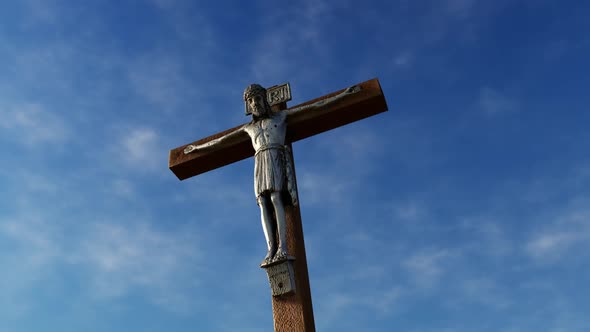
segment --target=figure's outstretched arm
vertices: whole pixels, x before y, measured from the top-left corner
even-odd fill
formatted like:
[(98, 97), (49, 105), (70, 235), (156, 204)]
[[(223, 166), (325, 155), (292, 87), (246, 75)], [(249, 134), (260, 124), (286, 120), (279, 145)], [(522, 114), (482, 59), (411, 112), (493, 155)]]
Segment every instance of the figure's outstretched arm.
[(336, 95), (319, 101), (314, 103), (290, 109), (287, 111), (289, 115), (305, 110), (313, 108), (317, 108), (329, 104), (346, 97), (347, 96), (361, 91), (360, 85), (355, 85), (346, 89), (342, 92)]
[(222, 147), (235, 142), (244, 131), (244, 126), (242, 126), (233, 131), (226, 134), (218, 138), (212, 140), (208, 142), (202, 144), (196, 145), (191, 144), (185, 147), (184, 154), (188, 154), (196, 151), (211, 150)]

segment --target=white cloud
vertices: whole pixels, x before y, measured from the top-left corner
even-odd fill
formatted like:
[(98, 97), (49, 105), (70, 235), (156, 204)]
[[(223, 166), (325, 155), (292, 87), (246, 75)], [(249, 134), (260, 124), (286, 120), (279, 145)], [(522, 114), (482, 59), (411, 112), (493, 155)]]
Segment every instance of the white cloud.
[(463, 279), (459, 284), (463, 294), (468, 301), (473, 302), (480, 303), (495, 309), (504, 309), (510, 306), (511, 302), (501, 288), (494, 279), (485, 277), (481, 278)]
[(36, 174), (29, 170), (27, 171), (20, 170), (17, 175), (26, 190), (27, 190), (28, 194), (35, 193), (44, 193), (52, 195), (57, 193), (61, 189), (58, 184), (53, 181), (46, 175)]
[[(588, 252), (587, 244), (590, 243), (590, 211), (585, 207), (587, 201), (581, 200), (582, 207), (571, 207), (554, 218), (553, 222), (546, 224), (544, 228), (533, 233), (525, 244), (524, 249), (525, 253), (539, 263), (551, 263), (563, 261), (564, 256), (573, 257), (584, 257), (586, 252)], [(577, 249), (575, 255), (573, 251)]]
[[(258, 81), (279, 83), (286, 77), (290, 77), (290, 81), (295, 81), (297, 77), (313, 74), (313, 71), (292, 71), (299, 66), (295, 65), (309, 59), (313, 55), (316, 59), (323, 55), (322, 51), (326, 49), (321, 42), (322, 36), (322, 25), (332, 13), (330, 9), (334, 6), (323, 1), (305, 1), (291, 8), (282, 8), (276, 11), (265, 23), (265, 33), (254, 48), (255, 52), (252, 55), (253, 62), (250, 67), (253, 74)], [(305, 80), (309, 82), (314, 80)]]
[[(251, 179), (251, 174), (249, 171), (247, 175), (243, 174), (237, 179), (229, 179), (222, 176), (211, 175), (193, 180), (197, 183), (186, 183), (187, 189), (187, 193), (183, 196), (178, 198), (179, 201), (184, 201), (195, 202), (195, 204), (201, 204), (206, 205), (207, 202), (215, 202), (215, 204), (225, 204), (232, 201), (232, 204), (257, 209), (255, 196)], [(242, 180), (245, 176), (248, 176), (247, 184)]]
[(114, 193), (117, 195), (124, 197), (131, 197), (135, 196), (136, 192), (135, 187), (130, 181), (123, 179), (117, 179), (113, 181), (112, 181), (110, 189), (112, 190), (110, 191)]
[[(364, 184), (367, 176), (371, 176), (377, 164), (372, 161), (382, 155), (383, 150), (379, 148), (380, 145), (375, 134), (363, 129), (347, 130), (342, 133), (331, 133), (322, 137), (315, 138), (313, 142), (305, 143), (304, 151), (307, 162), (296, 166), (298, 185), (302, 199), (307, 203), (315, 204), (338, 203), (358, 190), (358, 187)], [(294, 152), (297, 165), (297, 153), (299, 149), (295, 147)]]
[(156, 230), (147, 223), (126, 223), (121, 225), (110, 223), (97, 223), (90, 228), (87, 235), (80, 244), (79, 252), (70, 256), (70, 262), (90, 271), (92, 295), (100, 299), (105, 298), (114, 298), (124, 296), (135, 290), (140, 290), (146, 294), (147, 298), (157, 304), (165, 305), (171, 311), (183, 312), (191, 301), (185, 294), (185, 289), (194, 285), (197, 270), (201, 252), (192, 234), (171, 233), (167, 234)]
[(120, 156), (127, 165), (137, 170), (153, 170), (167, 164), (167, 151), (161, 145), (160, 138), (154, 129), (145, 127), (137, 127), (135, 128), (130, 128), (111, 149), (115, 151), (118, 156)]
[(542, 233), (535, 236), (527, 243), (526, 250), (532, 257), (539, 259), (546, 259), (550, 257), (554, 257), (560, 255), (578, 241), (580, 240), (580, 235), (576, 233), (566, 232), (549, 232), (545, 233)]
[(412, 279), (415, 282), (420, 286), (430, 288), (436, 284), (449, 267), (449, 260), (455, 256), (450, 250), (440, 249), (442, 250), (424, 250), (411, 255), (402, 262), (402, 266), (409, 272)]
[(452, 15), (457, 17), (464, 18), (472, 14), (473, 10), (475, 6), (476, 0), (447, 0), (443, 3), (445, 4), (445, 8), (448, 14)]
[(351, 189), (352, 183), (349, 181), (343, 181), (342, 177), (329, 172), (317, 172), (304, 170), (298, 178), (298, 183), (299, 195), (306, 204), (315, 204), (338, 203), (344, 198)]
[(316, 323), (321, 330), (327, 330), (336, 322), (343, 319), (345, 313), (359, 304), (358, 299), (355, 295), (350, 292), (337, 291), (337, 292), (326, 293), (322, 298), (317, 301), (314, 301), (315, 315), (318, 317)]
[(130, 66), (128, 70), (128, 76), (132, 86), (135, 91), (142, 99), (146, 100), (156, 108), (166, 112), (172, 112), (178, 105), (184, 101), (186, 95), (195, 92), (195, 89), (189, 89), (186, 87), (192, 86), (186, 80), (181, 71), (182, 60), (171, 55), (154, 53), (139, 59)]
[(7, 317), (20, 317), (25, 316), (33, 309), (35, 302), (31, 300), (33, 295), (31, 290), (45, 282), (44, 288), (48, 289), (52, 287), (51, 278), (56, 263), (63, 252), (55, 239), (56, 233), (51, 224), (37, 218), (3, 217), (0, 221), (0, 241), (3, 245), (3, 249), (0, 253), (0, 263), (4, 268), (0, 280), (0, 307), (4, 308), (0, 314), (0, 318)]
[(391, 203), (391, 208), (393, 212), (393, 217), (396, 222), (400, 220), (410, 222), (417, 222), (425, 219), (429, 215), (428, 208), (425, 203), (414, 200), (409, 200), (411, 201), (395, 202)]
[(157, 7), (164, 10), (168, 10), (175, 7), (174, 6), (179, 2), (176, 0), (150, 0), (152, 1), (149, 1)]
[(510, 112), (516, 111), (518, 107), (518, 103), (513, 99), (498, 91), (490, 88), (486, 87), (480, 90), (479, 103), (480, 109), (487, 115), (497, 115)]
[(90, 222), (77, 213), (75, 226), (68, 217), (56, 215), (54, 211), (42, 211), (30, 205), (21, 217), (3, 217), (0, 221), (0, 240), (8, 250), (0, 251), (0, 264), (7, 267), (0, 278), (0, 306), (12, 310), (1, 315), (26, 315), (35, 305), (35, 295), (29, 291), (38, 287), (49, 289), (61, 286), (62, 280), (58, 275), (73, 267), (82, 278), (81, 285), (89, 292), (75, 295), (84, 298), (89, 297), (98, 303), (127, 296), (133, 292), (171, 312), (184, 313), (195, 301), (186, 294), (198, 286), (202, 251), (194, 234), (186, 229), (170, 232), (158, 230), (148, 223), (123, 220), (108, 222)]
[(18, 143), (24, 144), (31, 146), (46, 147), (47, 144), (63, 142), (68, 137), (67, 128), (64, 122), (60, 117), (41, 105), (36, 103), (20, 103), (22, 104), (3, 105), (0, 109), (0, 127), (10, 132)]
[(469, 238), (472, 240), (468, 242), (467, 246), (470, 252), (477, 252), (493, 258), (502, 258), (514, 252), (514, 243), (499, 222), (490, 220), (486, 217), (466, 218), (461, 224), (460, 228), (465, 231), (469, 232)]
[(58, 9), (51, 1), (35, 0), (26, 0), (22, 2), (28, 7), (28, 14), (26, 18), (25, 24), (29, 25), (40, 24), (40, 23), (53, 24), (57, 23), (59, 20), (60, 13)]
[(405, 68), (411, 66), (414, 60), (414, 57), (412, 53), (408, 51), (404, 51), (404, 52), (399, 53), (393, 57), (393, 63), (396, 67), (401, 68)]
[[(331, 285), (326, 285), (331, 291), (327, 291), (320, 295), (318, 299), (314, 301), (315, 312), (318, 318), (316, 324), (322, 329), (329, 330), (347, 318), (350, 313), (358, 313), (359, 310), (373, 313), (377, 316), (384, 317), (389, 317), (398, 310), (405, 294), (401, 288), (397, 286), (375, 287), (354, 287), (353, 289), (347, 288), (332, 290), (334, 280), (330, 280)], [(374, 281), (367, 284), (374, 285)]]
[[(367, 127), (363, 126), (352, 129), (348, 128), (339, 132), (331, 133), (331, 135), (318, 139), (317, 145), (321, 148), (325, 149), (329, 156), (336, 159), (340, 162), (345, 162), (355, 164), (363, 163), (363, 169), (366, 169), (367, 160), (376, 153), (383, 153), (382, 142), (374, 131)], [(337, 127), (335, 130), (341, 129)]]
[(42, 98), (49, 93), (56, 95), (68, 95), (70, 99), (75, 99), (80, 93), (73, 93), (76, 89), (74, 77), (81, 60), (85, 59), (86, 55), (81, 53), (79, 49), (68, 43), (68, 40), (57, 40), (49, 39), (34, 44), (30, 46), (14, 45), (7, 49), (13, 61), (11, 64), (13, 85), (24, 90), (22, 91), (17, 90), (16, 95), (26, 95), (32, 91), (42, 92), (28, 98)]
[(387, 315), (393, 311), (398, 308), (397, 302), (400, 302), (404, 291), (399, 287), (391, 287), (388, 289), (382, 290), (378, 293), (372, 294), (366, 297), (364, 301), (367, 306), (371, 307), (376, 310), (382, 314)]
[(41, 220), (35, 218), (29, 219), (24, 219), (16, 218), (12, 220), (4, 220), (0, 228), (0, 233), (12, 240), (22, 245), (20, 248), (21, 250), (18, 255), (23, 264), (32, 267), (41, 267), (51, 263), (58, 257), (61, 251), (58, 244), (52, 238), (55, 233), (50, 224)]

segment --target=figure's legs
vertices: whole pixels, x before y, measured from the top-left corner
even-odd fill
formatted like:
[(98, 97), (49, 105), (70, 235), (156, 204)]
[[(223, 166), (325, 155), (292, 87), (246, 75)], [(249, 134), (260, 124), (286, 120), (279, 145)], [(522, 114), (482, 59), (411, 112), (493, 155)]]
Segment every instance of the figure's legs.
[(267, 243), (268, 251), (262, 263), (263, 264), (271, 262), (272, 259), (277, 249), (276, 244), (275, 233), (275, 229), (274, 224), (272, 219), (272, 215), (268, 209), (272, 207), (268, 203), (267, 195), (263, 194), (257, 197), (257, 202), (260, 208), (261, 212), (261, 218), (262, 226), (265, 237)]
[(273, 260), (277, 260), (282, 259), (287, 257), (288, 253), (287, 249), (286, 230), (286, 217), (285, 210), (281, 195), (281, 192), (272, 192), (270, 195), (271, 200), (274, 207), (277, 225), (278, 233), (278, 249), (273, 259)]

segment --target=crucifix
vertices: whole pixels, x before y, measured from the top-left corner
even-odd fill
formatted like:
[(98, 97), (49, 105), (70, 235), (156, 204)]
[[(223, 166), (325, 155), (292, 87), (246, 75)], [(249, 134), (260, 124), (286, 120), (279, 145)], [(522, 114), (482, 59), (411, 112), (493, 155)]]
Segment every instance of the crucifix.
[(169, 158), (169, 167), (178, 178), (182, 180), (237, 161), (253, 156), (255, 160), (254, 179), (254, 192), (261, 214), (261, 222), (267, 246), (267, 252), (260, 265), (267, 273), (272, 294), (273, 316), (275, 331), (315, 331), (308, 274), (291, 143), (334, 128), (386, 111), (387, 107), (378, 79), (372, 79), (287, 109), (287, 101), (292, 100), (289, 83), (266, 89), (256, 83), (248, 86), (244, 92), (246, 115), (253, 115), (250, 122), (171, 150)]

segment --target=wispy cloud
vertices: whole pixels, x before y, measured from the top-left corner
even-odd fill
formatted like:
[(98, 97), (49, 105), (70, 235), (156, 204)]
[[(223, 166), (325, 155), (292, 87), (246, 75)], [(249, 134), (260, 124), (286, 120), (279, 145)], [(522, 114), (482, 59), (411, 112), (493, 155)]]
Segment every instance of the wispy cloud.
[(457, 254), (445, 249), (436, 250), (423, 250), (413, 254), (408, 257), (402, 262), (402, 266), (407, 270), (412, 280), (422, 287), (429, 288), (435, 286), (446, 271), (450, 267), (449, 264), (452, 258), (454, 258)]
[(547, 231), (536, 235), (526, 243), (526, 252), (535, 259), (544, 261), (557, 259), (558, 257), (562, 255), (579, 242), (590, 240), (588, 234), (580, 233), (573, 231)]
[(580, 202), (576, 202), (562, 211), (557, 213), (551, 222), (547, 223), (540, 229), (533, 232), (524, 246), (525, 253), (539, 263), (547, 264), (562, 261), (566, 255), (570, 258), (584, 256), (587, 251), (587, 244), (590, 243), (590, 212), (587, 207), (587, 200), (581, 200)]
[[(366, 177), (371, 175), (375, 170), (374, 160), (383, 154), (375, 134), (363, 129), (344, 129), (337, 133), (332, 132), (317, 138), (312, 138), (313, 141), (306, 144), (303, 150), (306, 163), (297, 165), (298, 169), (298, 186), (305, 201), (314, 204), (325, 202), (336, 203), (340, 202), (344, 196), (357, 191), (363, 184)], [(297, 147), (293, 150), (296, 154), (301, 150)], [(295, 158), (297, 163), (297, 154)]]
[[(57, 242), (52, 238), (56, 236), (55, 229), (48, 223), (34, 216), (25, 217), (3, 216), (0, 219), (0, 241), (10, 250), (3, 250), (0, 254), (0, 264), (6, 267), (0, 279), (0, 305), (3, 309), (0, 317), (17, 317), (28, 314), (34, 305), (32, 298), (31, 290), (42, 283), (50, 281), (54, 266), (63, 252)], [(50, 283), (45, 287), (51, 287)]]
[(401, 304), (402, 297), (404, 293), (401, 287), (397, 286), (393, 286), (388, 289), (384, 289), (380, 296), (374, 295), (366, 297), (367, 304), (371, 306), (376, 310), (382, 314), (387, 315), (398, 309)]
[(416, 222), (422, 220), (428, 216), (429, 214), (428, 208), (425, 203), (415, 200), (409, 200), (405, 201), (397, 202), (392, 202), (390, 207), (393, 213), (393, 217), (395, 222), (401, 221), (410, 222)]
[(32, 147), (42, 142), (44, 147), (48, 144), (64, 142), (68, 137), (68, 129), (64, 121), (59, 116), (40, 104), (34, 103), (16, 103), (14, 104), (5, 104), (0, 109), (0, 127), (9, 132), (15, 142)]
[(342, 181), (342, 178), (329, 172), (302, 171), (298, 179), (298, 188), (300, 192), (299, 194), (304, 200), (306, 204), (315, 204), (338, 203), (351, 190), (352, 182)]
[(21, 260), (24, 260), (24, 264), (33, 267), (41, 267), (50, 263), (58, 257), (61, 253), (58, 243), (51, 238), (55, 233), (50, 224), (45, 221), (35, 218), (25, 219), (15, 218), (11, 220), (3, 220), (0, 231), (3, 235), (16, 242), (23, 245), (19, 256)]
[[(79, 191), (79, 178), (64, 177), (59, 179), (45, 174), (28, 174), (30, 170), (16, 173), (18, 189), (10, 188), (12, 207), (0, 215), (0, 241), (9, 249), (0, 253), (0, 264), (11, 267), (5, 271), (0, 281), (0, 306), (15, 309), (2, 315), (25, 315), (35, 307), (35, 297), (29, 290), (41, 288), (45, 290), (60, 286), (62, 282), (55, 274), (75, 269), (78, 276), (86, 276), (78, 280), (89, 293), (77, 294), (73, 301), (84, 298), (83, 302), (100, 304), (113, 299), (123, 298), (136, 290), (148, 301), (161, 306), (166, 310), (180, 313), (194, 304), (192, 299), (186, 295), (187, 290), (197, 288), (202, 249), (192, 229), (177, 229), (162, 231), (149, 223), (150, 215), (141, 208), (141, 204), (128, 206), (129, 210), (120, 210), (117, 204), (113, 205), (111, 196), (138, 198), (134, 185), (129, 180), (118, 178), (93, 188), (106, 188), (107, 192), (84, 193)], [(115, 218), (108, 216), (102, 209), (108, 205)]]
[(150, 2), (154, 4), (157, 7), (161, 9), (169, 9), (174, 8), (174, 6), (179, 2), (176, 0), (150, 0)]
[(414, 56), (412, 52), (408, 51), (403, 51), (394, 56), (392, 60), (393, 64), (396, 68), (406, 68), (411, 66), (414, 60)]
[(185, 76), (181, 68), (183, 61), (175, 55), (171, 54), (163, 54), (159, 52), (147, 55), (137, 60), (128, 70), (128, 77), (132, 87), (141, 99), (146, 100), (154, 106), (154, 109), (159, 109), (164, 112), (171, 112), (175, 110), (177, 106), (183, 102), (187, 95), (197, 92), (195, 89), (187, 89), (190, 85)]
[(153, 129), (148, 127), (139, 126), (137, 127), (128, 127), (118, 140), (113, 141), (108, 149), (128, 166), (138, 171), (152, 171), (162, 167), (162, 165), (166, 165), (167, 149), (162, 146), (160, 138), (157, 132)]
[(136, 195), (136, 189), (133, 183), (125, 179), (116, 179), (114, 180), (113, 180), (109, 189), (111, 189), (109, 191), (114, 193), (117, 195), (125, 197), (132, 197)]
[(265, 33), (254, 48), (255, 52), (252, 55), (251, 71), (255, 78), (261, 82), (278, 83), (288, 77), (293, 81), (298, 77), (311, 75), (310, 71), (293, 71), (294, 63), (302, 65), (314, 65), (306, 62), (313, 55), (317, 58), (322, 56), (323, 49), (321, 41), (324, 36), (323, 25), (326, 19), (332, 15), (331, 5), (323, 1), (305, 1), (291, 8), (285, 8), (277, 11), (265, 21)]
[[(354, 128), (346, 127), (340, 128), (336, 128), (334, 132), (330, 132), (329, 135), (323, 135), (322, 138), (317, 139), (316, 145), (319, 149), (323, 149), (327, 156), (336, 160), (340, 163), (344, 163), (357, 164), (361, 163), (368, 164), (367, 160), (372, 157), (383, 152), (381, 148), (382, 142), (374, 131), (373, 131), (366, 126), (358, 127)], [(367, 169), (367, 165), (364, 165), (363, 169)]]
[[(343, 321), (347, 321), (347, 313), (356, 312), (360, 311), (373, 313), (377, 317), (389, 316), (400, 309), (399, 304), (403, 299), (403, 292), (400, 287), (394, 286), (376, 289), (358, 289), (353, 290), (347, 289), (343, 289), (333, 292), (322, 294), (321, 299), (314, 303), (316, 308), (317, 322), (318, 326), (326, 330), (339, 327)], [(347, 328), (352, 328), (356, 326), (362, 326), (367, 322), (349, 322), (353, 325)], [(371, 321), (368, 316), (366, 321)]]
[(481, 88), (479, 99), (479, 105), (482, 111), (487, 115), (493, 116), (516, 111), (518, 108), (518, 102), (514, 99), (507, 96), (507, 95), (496, 90), (488, 87)]
[[(72, 257), (72, 261), (90, 270), (92, 276), (93, 292), (95, 296), (108, 298), (124, 296), (134, 289), (139, 288), (148, 294), (152, 294), (154, 302), (166, 303), (171, 301), (175, 298), (182, 299), (180, 290), (176, 289), (175, 281), (181, 280), (186, 281), (191, 280), (187, 272), (196, 266), (200, 256), (200, 251), (195, 240), (190, 237), (179, 234), (166, 234), (157, 231), (147, 224), (142, 222), (123, 225), (108, 223), (99, 223), (93, 226), (83, 244), (80, 252)], [(170, 298), (166, 296), (169, 291)]]
[(487, 257), (494, 258), (502, 258), (514, 252), (516, 246), (513, 239), (502, 226), (500, 222), (493, 220), (492, 216), (468, 218), (463, 220), (459, 228), (468, 233), (470, 241), (466, 241), (465, 246), (468, 247), (470, 252), (481, 254)]
[(58, 13), (54, 5), (47, 1), (31, 0), (26, 0), (22, 2), (25, 3), (28, 9), (29, 14), (28, 19), (32, 21), (28, 24), (37, 23), (55, 23), (58, 17)]
[(467, 17), (472, 13), (477, 2), (477, 0), (447, 0), (443, 1), (446, 11), (451, 15), (459, 17)]
[[(226, 204), (230, 202), (236, 206), (247, 207), (257, 211), (256, 201), (252, 183), (254, 180), (245, 182), (241, 180), (233, 181), (219, 177), (212, 176), (205, 179), (199, 179), (197, 184), (186, 184), (188, 187), (186, 194), (182, 197), (178, 197), (179, 201), (195, 202), (195, 204), (201, 204), (205, 205), (212, 201), (218, 204)], [(249, 171), (247, 175), (252, 175)]]
[(485, 305), (495, 309), (504, 309), (510, 306), (512, 302), (510, 300), (504, 289), (498, 285), (496, 281), (492, 278), (483, 277), (481, 278), (465, 278), (458, 284), (462, 292), (463, 298), (462, 300), (466, 300), (473, 303), (473, 302)]

